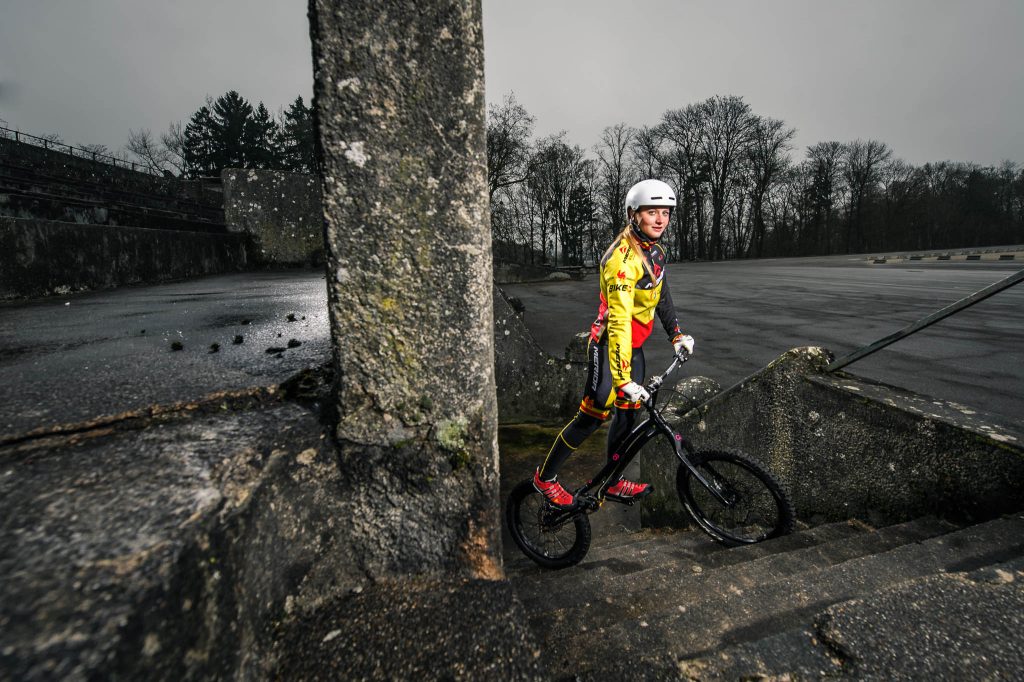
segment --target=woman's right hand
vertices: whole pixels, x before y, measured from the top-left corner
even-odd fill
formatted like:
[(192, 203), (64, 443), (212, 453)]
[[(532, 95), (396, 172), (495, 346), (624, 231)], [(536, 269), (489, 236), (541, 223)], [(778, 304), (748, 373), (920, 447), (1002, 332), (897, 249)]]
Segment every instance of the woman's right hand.
[(626, 398), (632, 402), (647, 402), (650, 398), (650, 394), (643, 386), (632, 381), (620, 386), (617, 390), (623, 394)]

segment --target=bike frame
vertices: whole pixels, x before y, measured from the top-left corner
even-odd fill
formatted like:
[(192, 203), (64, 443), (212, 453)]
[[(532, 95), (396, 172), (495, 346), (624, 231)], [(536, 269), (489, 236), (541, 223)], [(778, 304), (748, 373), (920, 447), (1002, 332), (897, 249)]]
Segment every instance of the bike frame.
[[(675, 355), (673, 362), (662, 374), (653, 376), (646, 387), (651, 397), (642, 404), (647, 411), (647, 417), (633, 428), (619, 443), (609, 462), (589, 481), (574, 492), (577, 508), (564, 511), (568, 516), (596, 511), (604, 502), (606, 489), (610, 483), (618, 479), (644, 446), (657, 435), (663, 434), (670, 439), (676, 456), (700, 483), (722, 504), (728, 506), (732, 504), (718, 481), (711, 481), (689, 460), (695, 451), (691, 442), (673, 429), (655, 408), (658, 393), (665, 379), (689, 359), (689, 355), (684, 352)], [(596, 495), (591, 493), (596, 490)]]

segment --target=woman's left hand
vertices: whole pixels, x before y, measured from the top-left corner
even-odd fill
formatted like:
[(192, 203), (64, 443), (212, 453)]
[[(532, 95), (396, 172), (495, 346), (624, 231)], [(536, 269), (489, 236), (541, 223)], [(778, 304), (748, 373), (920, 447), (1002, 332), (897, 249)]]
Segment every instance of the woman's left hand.
[(673, 340), (674, 352), (678, 354), (685, 349), (688, 354), (692, 354), (694, 347), (694, 338), (688, 335), (682, 335)]

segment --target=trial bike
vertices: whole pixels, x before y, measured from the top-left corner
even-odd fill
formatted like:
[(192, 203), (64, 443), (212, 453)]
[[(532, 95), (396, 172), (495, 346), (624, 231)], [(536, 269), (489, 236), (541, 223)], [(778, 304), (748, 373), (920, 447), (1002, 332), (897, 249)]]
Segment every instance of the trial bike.
[(666, 438), (679, 462), (675, 485), (683, 505), (698, 527), (717, 541), (728, 546), (751, 544), (787, 534), (793, 530), (796, 517), (789, 496), (771, 472), (758, 460), (743, 453), (718, 450), (695, 450), (691, 442), (671, 427), (656, 406), (658, 392), (666, 378), (689, 359), (689, 353), (681, 350), (662, 374), (652, 377), (646, 386), (650, 398), (642, 403), (647, 415), (619, 443), (612, 457), (592, 479), (574, 491), (574, 504), (566, 509), (553, 505), (534, 487), (532, 478), (519, 483), (510, 493), (505, 510), (506, 522), (515, 543), (531, 560), (546, 568), (559, 569), (577, 564), (587, 555), (591, 542), (591, 528), (588, 515), (599, 510), (606, 500), (605, 490), (620, 478), (625, 469), (645, 445), (657, 437)]

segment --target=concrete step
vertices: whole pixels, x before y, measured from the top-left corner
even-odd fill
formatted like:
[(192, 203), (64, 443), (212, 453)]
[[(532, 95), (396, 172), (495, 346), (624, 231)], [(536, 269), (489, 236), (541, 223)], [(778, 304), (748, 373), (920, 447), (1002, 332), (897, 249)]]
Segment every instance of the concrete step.
[(572, 606), (592, 599), (594, 593), (587, 585), (600, 585), (600, 595), (615, 593), (631, 586), (645, 572), (665, 567), (669, 573), (684, 566), (687, 571), (705, 571), (755, 560), (759, 558), (825, 543), (867, 532), (870, 528), (859, 523), (845, 521), (825, 525), (761, 543), (729, 549), (699, 531), (686, 531), (673, 534), (649, 535), (643, 540), (591, 552), (579, 566), (556, 572), (523, 566), (511, 579), (525, 581), (518, 594), (530, 608), (552, 609)]
[[(968, 679), (990, 678), (993, 670), (1022, 670), (1024, 652), (1024, 557), (962, 573), (944, 573), (912, 579), (886, 590), (834, 605), (808, 619), (805, 626), (725, 648), (709, 656), (681, 662), (680, 669), (685, 675), (702, 680), (774, 679), (801, 679), (844, 676), (890, 678)], [(906, 657), (906, 651), (915, 651), (913, 659)], [(952, 612), (956, 618), (939, 617)]]
[(786, 578), (792, 574), (824, 569), (851, 559), (874, 554), (948, 533), (957, 527), (934, 518), (924, 518), (870, 532), (860, 529), (856, 533), (844, 535), (839, 532), (843, 527), (856, 528), (856, 524), (833, 524), (821, 528), (820, 542), (789, 550), (752, 557), (746, 561), (705, 566), (694, 562), (661, 565), (644, 572), (601, 582), (602, 595), (595, 599), (590, 589), (583, 593), (591, 599), (581, 600), (581, 590), (567, 591), (558, 596), (547, 593), (531, 598), (520, 595), (532, 617), (535, 630), (540, 634), (547, 635), (557, 630), (562, 622), (585, 622), (591, 627), (610, 626), (621, 620), (624, 614), (637, 617), (659, 609), (664, 603), (680, 606), (699, 601), (707, 595), (747, 589)]
[(660, 602), (637, 617), (627, 617), (611, 625), (588, 627), (585, 620), (577, 618), (571, 624), (572, 635), (551, 627), (544, 639), (544, 657), (552, 672), (590, 666), (592, 662), (608, 656), (609, 642), (615, 642), (615, 655), (624, 656), (654, 651), (667, 653), (682, 659), (706, 656), (725, 647), (760, 639), (768, 634), (797, 628), (830, 605), (863, 596), (913, 578), (953, 570), (969, 570), (1024, 555), (1024, 518), (1015, 515), (869, 555), (857, 557), (828, 567), (799, 571), (799, 561), (790, 574), (766, 573), (762, 584), (756, 575), (749, 575), (746, 582), (723, 581), (718, 588), (695, 595), (689, 589), (675, 588), (685, 599), (670, 600), (671, 592), (663, 593)]
[(727, 647), (708, 656), (678, 661), (678, 669), (684, 679), (714, 680), (811, 679), (841, 677), (843, 672), (842, 662), (833, 651), (823, 644), (818, 633), (811, 625), (775, 633), (751, 642), (745, 642)]

